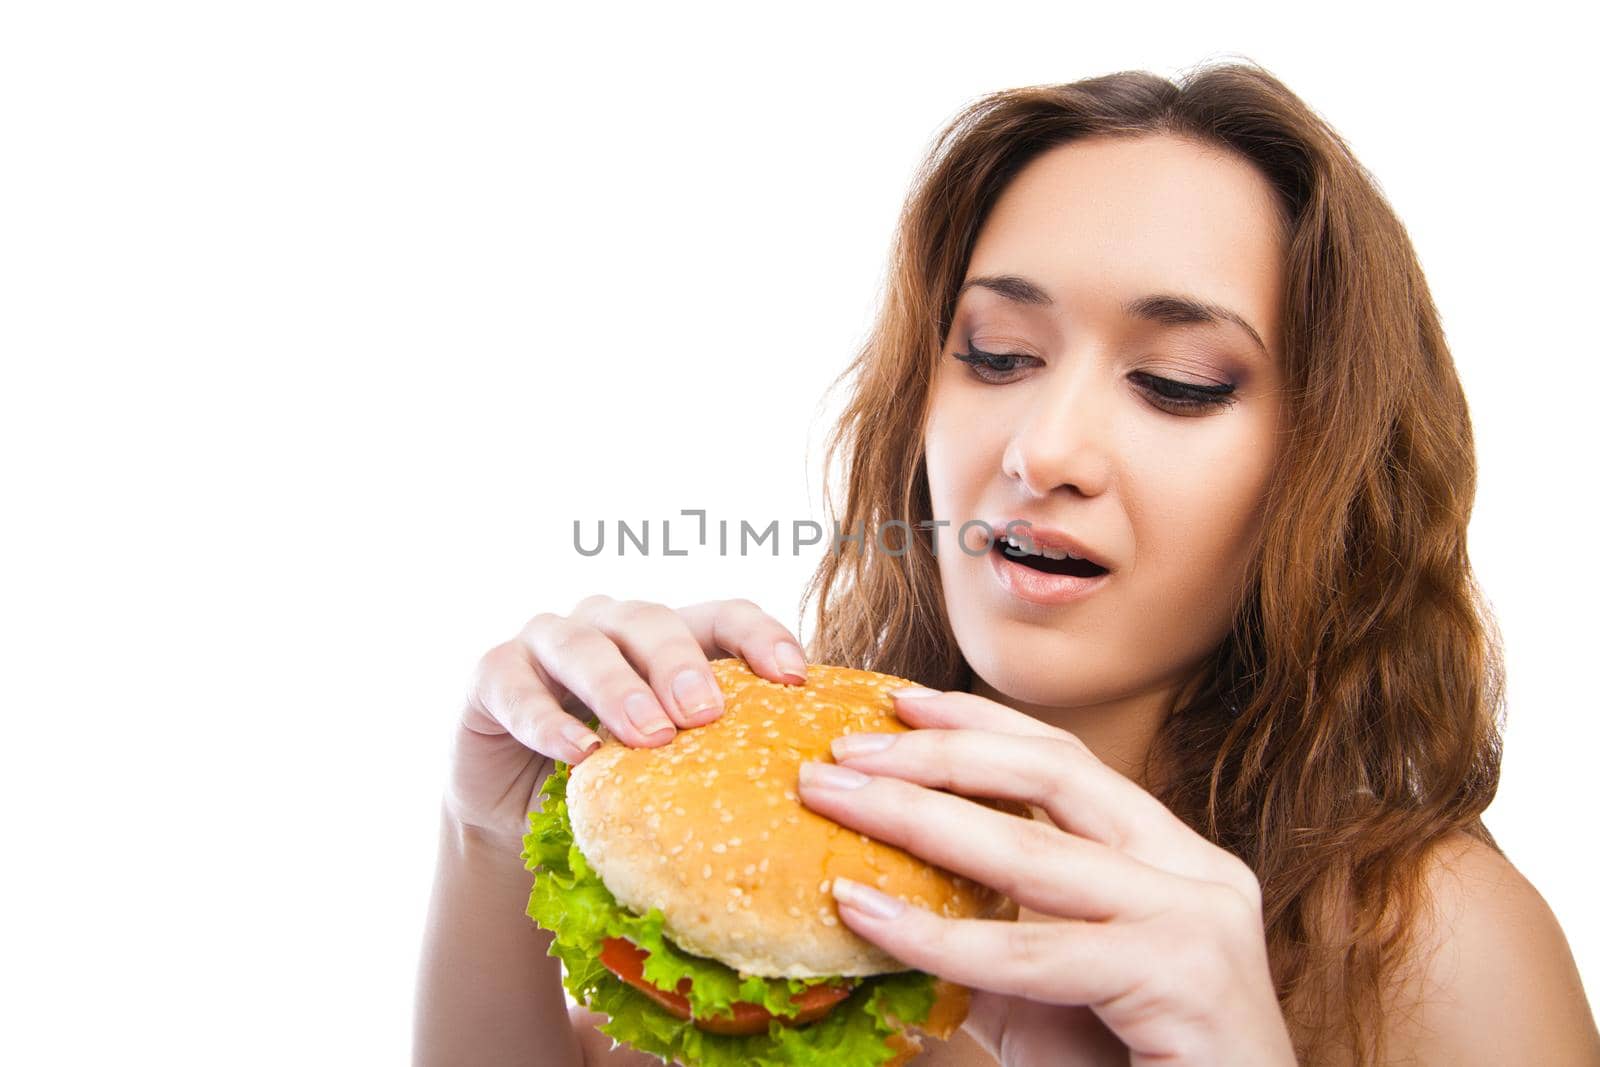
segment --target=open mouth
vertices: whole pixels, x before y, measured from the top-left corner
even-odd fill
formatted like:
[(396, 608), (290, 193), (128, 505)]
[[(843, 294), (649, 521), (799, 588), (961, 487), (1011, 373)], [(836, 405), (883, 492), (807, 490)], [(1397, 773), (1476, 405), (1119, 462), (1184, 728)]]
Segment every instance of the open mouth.
[[(996, 538), (991, 547), (991, 551), (1001, 554), (1006, 560), (1044, 573), (1089, 578), (1109, 573), (1107, 569), (1086, 559), (1080, 559), (1053, 552), (1049, 556), (1040, 551), (1029, 553), (1001, 538)], [(1058, 555), (1063, 558), (1051, 558)]]

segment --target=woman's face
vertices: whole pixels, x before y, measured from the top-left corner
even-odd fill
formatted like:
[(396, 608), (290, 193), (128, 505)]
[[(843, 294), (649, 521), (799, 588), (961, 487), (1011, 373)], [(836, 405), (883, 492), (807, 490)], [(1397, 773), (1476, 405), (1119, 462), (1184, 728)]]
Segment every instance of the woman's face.
[[(1003, 192), (979, 235), (934, 380), (924, 443), (936, 530), (942, 585), (955, 636), (979, 680), (1019, 705), (1075, 709), (1158, 697), (1178, 686), (1227, 634), (1253, 546), (1280, 427), (1280, 338), (1284, 229), (1272, 189), (1251, 164), (1232, 155), (1166, 136), (1081, 141), (1053, 149), (1032, 161)], [(1109, 572), (1088, 580), (1055, 577), (983, 552), (984, 530), (974, 525), (958, 545), (961, 524), (982, 519), (999, 531), (1014, 518), (1062, 532)], [(975, 352), (1019, 357), (975, 367), (954, 357)], [(1212, 306), (1217, 321), (1204, 324), (1178, 301)], [(1025, 283), (970, 284), (1003, 275)]]

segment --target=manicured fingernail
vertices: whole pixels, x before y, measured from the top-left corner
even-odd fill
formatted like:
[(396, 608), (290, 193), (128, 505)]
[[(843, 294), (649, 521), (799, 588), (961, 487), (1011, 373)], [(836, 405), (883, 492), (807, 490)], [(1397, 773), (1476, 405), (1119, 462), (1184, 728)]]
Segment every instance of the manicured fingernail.
[(580, 758), (593, 748), (598, 746), (602, 743), (600, 738), (580, 723), (574, 721), (563, 726), (562, 731), (563, 736), (577, 751)]
[(860, 787), (870, 781), (870, 776), (853, 769), (826, 762), (808, 761), (800, 764), (799, 777), (801, 785), (851, 789)]
[(775, 657), (781, 670), (785, 675), (793, 678), (800, 682), (804, 682), (806, 678), (806, 663), (803, 651), (797, 646), (788, 642), (777, 644), (775, 651)]
[(835, 759), (845, 759), (880, 752), (889, 747), (895, 739), (895, 735), (884, 733), (861, 733), (844, 735), (833, 740), (830, 747)]
[(718, 708), (719, 689), (700, 671), (690, 668), (679, 673), (673, 680), (672, 690), (680, 708), (687, 718), (693, 718)]
[(673, 728), (672, 724), (660, 709), (653, 696), (647, 693), (634, 693), (624, 701), (624, 710), (628, 718), (641, 733), (648, 737)]
[(906, 905), (904, 901), (881, 892), (873, 888), (846, 878), (835, 877), (832, 884), (833, 896), (841, 903), (875, 917), (889, 919), (897, 917), (905, 911)]
[(940, 695), (939, 691), (922, 687), (904, 687), (889, 691), (890, 695), (896, 698), (907, 699), (921, 699)]

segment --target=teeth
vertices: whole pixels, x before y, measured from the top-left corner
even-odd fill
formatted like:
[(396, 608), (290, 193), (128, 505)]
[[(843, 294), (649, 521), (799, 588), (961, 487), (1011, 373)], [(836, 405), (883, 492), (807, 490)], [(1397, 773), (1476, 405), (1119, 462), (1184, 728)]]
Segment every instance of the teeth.
[(1045, 558), (1058, 561), (1066, 559), (1083, 560), (1084, 558), (1063, 550), (1057, 550), (1035, 544), (1034, 548), (1030, 549), (1026, 548), (1019, 540), (1008, 535), (1001, 535), (1002, 540), (1018, 550), (1031, 555), (1041, 555)]

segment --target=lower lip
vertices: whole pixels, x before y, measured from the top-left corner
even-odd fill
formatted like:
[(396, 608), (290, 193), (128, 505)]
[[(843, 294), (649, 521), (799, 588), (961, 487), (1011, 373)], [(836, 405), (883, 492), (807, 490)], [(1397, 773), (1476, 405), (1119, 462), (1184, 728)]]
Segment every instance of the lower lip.
[(1013, 561), (1005, 556), (1003, 551), (992, 550), (986, 554), (1002, 587), (1020, 599), (1040, 605), (1055, 606), (1072, 602), (1086, 596), (1102, 586), (1110, 576), (1110, 572), (1090, 577), (1050, 574)]

